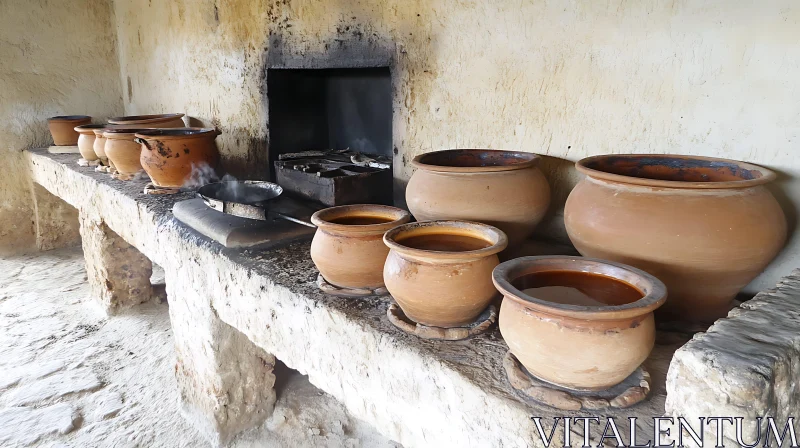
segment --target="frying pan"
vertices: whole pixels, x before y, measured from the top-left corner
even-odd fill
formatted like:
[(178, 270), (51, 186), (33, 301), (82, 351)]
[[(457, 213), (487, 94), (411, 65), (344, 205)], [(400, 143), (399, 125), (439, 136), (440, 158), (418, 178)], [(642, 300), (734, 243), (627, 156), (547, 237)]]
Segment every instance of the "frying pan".
[(274, 183), (263, 181), (222, 181), (207, 184), (197, 189), (197, 194), (211, 208), (220, 212), (240, 217), (259, 220), (265, 220), (276, 217), (311, 227), (316, 227), (312, 224), (280, 213), (270, 211), (270, 206), (283, 192), (283, 188)]

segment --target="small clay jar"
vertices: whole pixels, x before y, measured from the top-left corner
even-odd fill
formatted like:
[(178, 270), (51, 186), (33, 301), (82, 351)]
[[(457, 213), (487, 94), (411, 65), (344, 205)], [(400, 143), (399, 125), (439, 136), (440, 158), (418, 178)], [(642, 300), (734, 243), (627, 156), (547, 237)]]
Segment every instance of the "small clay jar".
[(106, 139), (103, 133), (108, 129), (106, 125), (102, 127), (93, 129), (93, 133), (95, 134), (95, 138), (93, 144), (93, 150), (97, 156), (105, 166), (108, 164), (108, 158), (105, 149)]
[(126, 116), (111, 118), (107, 121), (111, 124), (140, 128), (181, 128), (185, 126), (184, 122), (181, 118), (185, 115), (179, 112), (174, 114), (160, 114), (148, 115)]
[(74, 130), (79, 133), (79, 137), (77, 143), (82, 158), (88, 161), (93, 161), (99, 158), (94, 151), (93, 147), (95, 139), (95, 135), (94, 130), (98, 129), (102, 129), (106, 127), (106, 125), (100, 124), (88, 124), (74, 127)]
[(603, 390), (622, 382), (644, 362), (654, 346), (655, 330), (653, 311), (665, 302), (667, 291), (663, 283), (646, 272), (622, 264), (595, 259), (565, 256), (520, 257), (500, 264), (492, 274), (494, 284), (504, 297), (500, 310), (499, 321), (500, 331), (510, 350), (530, 373), (540, 379), (570, 389)]
[(571, 192), (565, 206), (565, 226), (571, 240), (581, 254), (628, 264), (644, 270), (662, 280), (669, 289), (670, 299), (658, 314), (659, 319), (709, 323), (727, 314), (737, 293), (758, 275), (780, 251), (786, 239), (787, 223), (781, 207), (765, 185), (775, 179), (775, 174), (768, 169), (747, 163), (724, 159), (676, 155), (605, 155), (586, 158), (576, 164), (577, 170), (587, 175)]
[(48, 126), (55, 145), (58, 146), (73, 146), (78, 144), (79, 134), (75, 129), (76, 126), (91, 124), (91, 117), (82, 115), (73, 115), (71, 116), (59, 116), (48, 118)]
[(402, 225), (387, 232), (384, 236), (384, 242), (391, 250), (386, 261), (383, 274), (386, 287), (406, 316), (417, 323), (444, 328), (456, 327), (472, 323), (490, 303), (497, 294), (491, 282), (491, 272), (499, 262), (497, 254), (507, 246), (507, 237), (501, 230), (485, 224), (463, 221), (429, 221)]
[(311, 258), (326, 281), (338, 287), (375, 289), (384, 285), (383, 270), (389, 249), (383, 242), (383, 236), (386, 231), (410, 221), (411, 215), (407, 211), (394, 207), (379, 205), (344, 205), (320, 210), (312, 215), (311, 220), (317, 227), (311, 246)]
[(431, 152), (414, 157), (412, 164), (416, 170), (410, 179), (406, 191), (406, 198), (409, 209), (418, 221), (454, 219), (476, 221), (494, 226), (506, 233), (511, 244), (519, 243), (529, 237), (543, 217), (550, 203), (550, 190), (548, 182), (538, 167), (540, 157), (531, 153), (497, 150), (462, 149)]
[(123, 176), (133, 176), (143, 169), (140, 161), (142, 145), (134, 141), (136, 132), (144, 131), (150, 129), (122, 128), (117, 129), (106, 129), (103, 135), (106, 140), (104, 150), (108, 158), (117, 170), (117, 173)]
[(221, 133), (213, 128), (176, 128), (174, 129), (153, 129), (140, 131), (135, 134), (135, 141), (141, 145), (140, 163), (156, 186), (178, 188), (184, 185), (194, 174), (207, 173), (215, 171), (220, 156), (214, 139)]

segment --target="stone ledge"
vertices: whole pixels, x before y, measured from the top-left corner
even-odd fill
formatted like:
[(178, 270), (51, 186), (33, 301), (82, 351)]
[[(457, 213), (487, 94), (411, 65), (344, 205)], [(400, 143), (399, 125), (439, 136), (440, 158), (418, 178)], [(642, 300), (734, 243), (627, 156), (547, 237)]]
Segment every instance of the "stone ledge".
[[(507, 349), (496, 328), (488, 333), (463, 342), (426, 341), (406, 334), (393, 327), (385, 317), (389, 299), (346, 299), (323, 295), (316, 286), (317, 272), (308, 255), (308, 241), (266, 251), (226, 249), (177, 222), (170, 213), (174, 202), (192, 197), (188, 194), (168, 196), (148, 196), (141, 194), (144, 181), (122, 182), (76, 164), (77, 156), (49, 154), (40, 149), (27, 152), (34, 180), (80, 210), (100, 216), (115, 233), (167, 270), (181, 268), (209, 288), (213, 308), (223, 321), (246, 335), (253, 342), (293, 368), (309, 375), (311, 382), (343, 402), (350, 411), (388, 437), (409, 446), (494, 446), (517, 447), (542, 445), (530, 416), (546, 419), (571, 413), (524, 403), (517, 398), (505, 378), (502, 361)], [(653, 377), (652, 397), (634, 408), (592, 412), (600, 417), (617, 416), (621, 432), (626, 430), (627, 416), (639, 416), (643, 422), (664, 414), (666, 369), (677, 345), (657, 345), (646, 364)], [(652, 433), (651, 427), (638, 430)]]

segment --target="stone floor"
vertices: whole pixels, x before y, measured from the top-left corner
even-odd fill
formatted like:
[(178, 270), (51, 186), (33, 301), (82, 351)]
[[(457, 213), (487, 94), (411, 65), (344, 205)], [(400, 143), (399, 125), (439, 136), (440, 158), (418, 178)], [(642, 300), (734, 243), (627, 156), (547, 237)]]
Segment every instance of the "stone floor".
[[(0, 446), (89, 447), (197, 447), (206, 445), (197, 432), (184, 421), (178, 411), (178, 397), (173, 374), (174, 359), (167, 304), (158, 299), (136, 308), (132, 312), (107, 320), (88, 296), (88, 288), (80, 248), (70, 248), (28, 256), (0, 259)], [(230, 446), (237, 447), (322, 446), (329, 447), (398, 447), (365, 424), (351, 417), (336, 400), (312, 386), (305, 377), (282, 366), (278, 371), (278, 401), (274, 414), (261, 426), (239, 435)]]

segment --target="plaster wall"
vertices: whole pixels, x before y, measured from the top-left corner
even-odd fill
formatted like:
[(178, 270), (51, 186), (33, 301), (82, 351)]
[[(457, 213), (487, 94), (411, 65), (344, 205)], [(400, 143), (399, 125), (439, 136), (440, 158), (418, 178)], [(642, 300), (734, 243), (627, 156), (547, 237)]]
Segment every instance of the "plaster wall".
[(0, 254), (35, 249), (47, 249), (79, 241), (77, 211), (39, 186), (33, 186), (22, 152), (25, 148), (48, 146), (53, 143), (45, 119), (57, 115), (84, 114), (94, 116), (96, 121), (123, 111), (118, 73), (119, 69), (111, 4), (104, 0), (66, 0), (57, 2), (42, 0), (9, 0), (0, 2), (0, 115), (4, 130), (0, 146), (3, 168), (0, 178)]
[(252, 177), (267, 172), (268, 122), (266, 68), (390, 65), (392, 70), (395, 173), (400, 188), (411, 175), (410, 160), (417, 154), (439, 149), (473, 147), (524, 150), (546, 155), (543, 166), (553, 188), (554, 206), (539, 232), (551, 237), (565, 239), (562, 214), (564, 200), (579, 178), (571, 163), (585, 156), (607, 153), (684, 153), (740, 159), (764, 165), (781, 173), (773, 189), (786, 211), (793, 234), (786, 249), (767, 271), (747, 288), (751, 293), (771, 285), (800, 264), (800, 241), (794, 204), (800, 204), (800, 161), (796, 150), (800, 119), (800, 91), (795, 84), (800, 72), (800, 5), (790, 0), (758, 1), (681, 0), (645, 2), (541, 1), (395, 0), (180, 0), (165, 2), (148, 0), (115, 0), (121, 79), (126, 113), (184, 112), (203, 123), (218, 126), (224, 133), (218, 140), (229, 172)]

